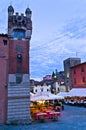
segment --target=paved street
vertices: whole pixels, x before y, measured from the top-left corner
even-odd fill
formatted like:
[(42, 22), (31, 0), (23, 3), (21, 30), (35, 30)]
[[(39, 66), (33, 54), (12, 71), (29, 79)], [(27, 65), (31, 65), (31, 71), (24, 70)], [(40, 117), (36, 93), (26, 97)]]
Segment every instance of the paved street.
[(66, 104), (64, 111), (62, 111), (62, 115), (59, 119), (59, 121), (48, 122), (44, 123), (37, 123), (29, 125), (17, 126), (0, 126), (0, 130), (86, 130), (86, 108), (81, 107), (67, 106)]

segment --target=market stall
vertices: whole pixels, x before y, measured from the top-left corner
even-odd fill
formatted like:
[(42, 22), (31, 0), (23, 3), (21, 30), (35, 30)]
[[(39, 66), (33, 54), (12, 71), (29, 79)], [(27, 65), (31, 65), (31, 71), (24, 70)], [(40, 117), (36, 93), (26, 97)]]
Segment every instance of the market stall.
[[(59, 119), (57, 118), (61, 116), (60, 111), (62, 109), (61, 106), (59, 106), (55, 104), (57, 100), (58, 103), (58, 100), (63, 98), (64, 97), (54, 95), (52, 94), (47, 94), (49, 93), (45, 94), (41, 93), (43, 94), (38, 94), (37, 96), (37, 94), (32, 96), (30, 100), (31, 102), (30, 106), (31, 112), (31, 116), (33, 120), (40, 120), (38, 121), (42, 120), (40, 121), (47, 120), (56, 120)], [(58, 110), (54, 109), (57, 107), (55, 106), (59, 107), (59, 110), (57, 109)], [(54, 101), (55, 99), (55, 103)]]
[(68, 96), (66, 97), (65, 98), (65, 103), (70, 105), (79, 106), (86, 106), (86, 102), (85, 104), (86, 98), (86, 88), (74, 88), (69, 91), (71, 92), (68, 92)]

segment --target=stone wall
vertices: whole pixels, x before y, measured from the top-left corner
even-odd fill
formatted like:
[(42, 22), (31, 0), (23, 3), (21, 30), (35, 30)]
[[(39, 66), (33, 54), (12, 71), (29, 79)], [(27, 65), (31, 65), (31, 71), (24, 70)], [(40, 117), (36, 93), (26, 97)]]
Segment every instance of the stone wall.
[(28, 123), (26, 124), (30, 123), (31, 120), (30, 115), (30, 99), (29, 88), (29, 84), (26, 85), (25, 83), (25, 85), (21, 84), (17, 85), (9, 85), (8, 88), (8, 106), (7, 119), (7, 123), (15, 123), (19, 124), (19, 123), (21, 124)]

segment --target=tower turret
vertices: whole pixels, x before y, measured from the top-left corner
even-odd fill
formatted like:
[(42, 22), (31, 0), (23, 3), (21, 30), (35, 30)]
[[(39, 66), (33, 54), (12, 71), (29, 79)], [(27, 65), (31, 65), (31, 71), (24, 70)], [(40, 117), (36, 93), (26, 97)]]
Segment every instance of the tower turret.
[(8, 15), (11, 16), (12, 16), (14, 12), (14, 8), (10, 5), (8, 8)]
[(26, 16), (26, 17), (31, 19), (31, 16), (32, 12), (28, 7), (25, 12)]

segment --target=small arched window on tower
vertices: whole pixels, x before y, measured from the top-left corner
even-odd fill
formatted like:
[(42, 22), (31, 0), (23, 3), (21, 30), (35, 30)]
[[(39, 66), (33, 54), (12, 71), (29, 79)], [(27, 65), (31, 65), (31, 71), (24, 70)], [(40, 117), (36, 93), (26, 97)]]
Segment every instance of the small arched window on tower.
[(17, 54), (17, 62), (20, 63), (22, 62), (22, 54)]

